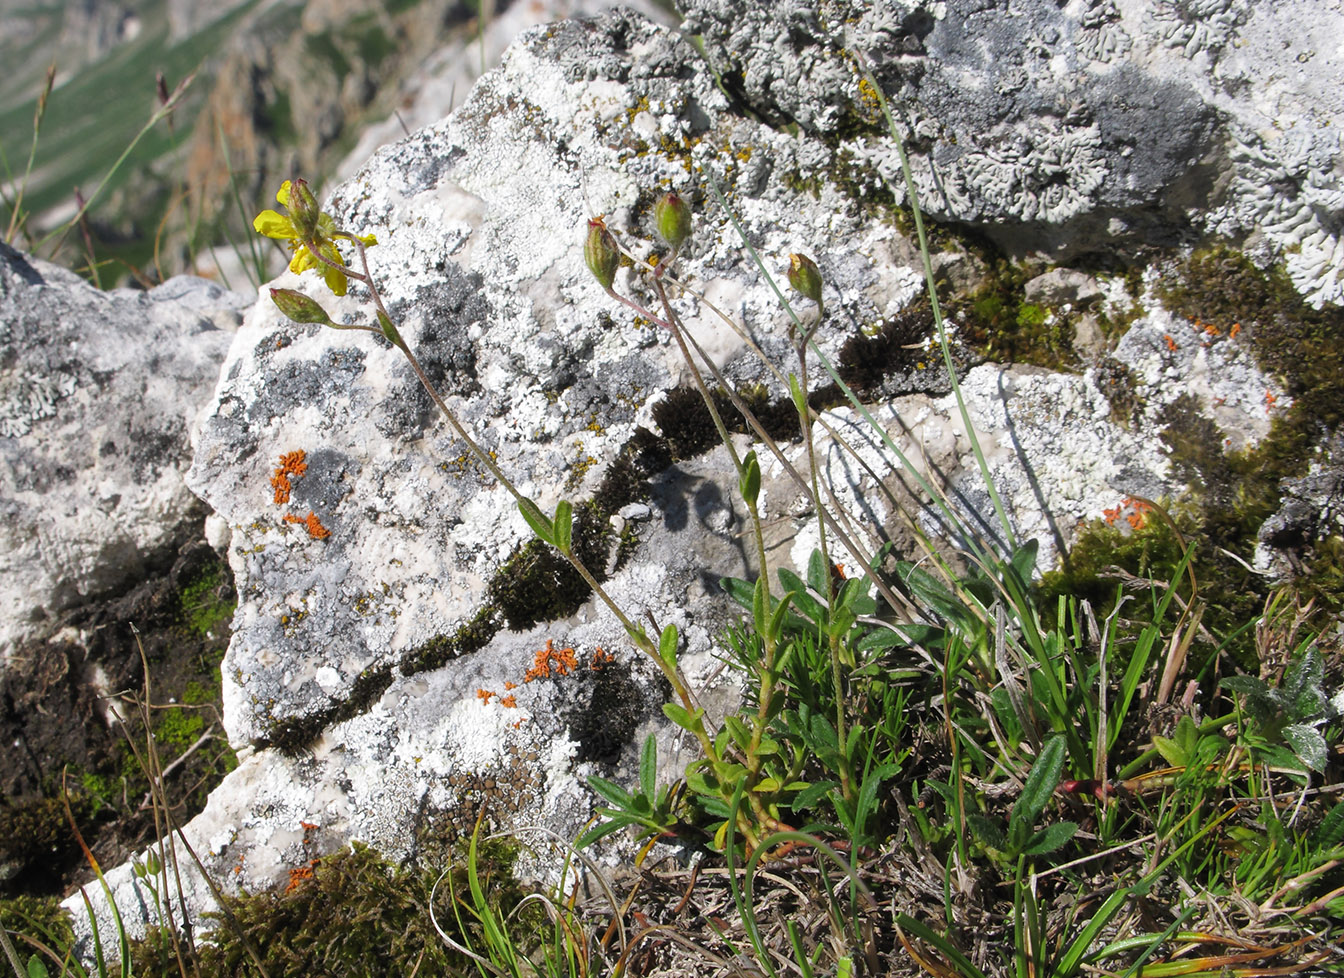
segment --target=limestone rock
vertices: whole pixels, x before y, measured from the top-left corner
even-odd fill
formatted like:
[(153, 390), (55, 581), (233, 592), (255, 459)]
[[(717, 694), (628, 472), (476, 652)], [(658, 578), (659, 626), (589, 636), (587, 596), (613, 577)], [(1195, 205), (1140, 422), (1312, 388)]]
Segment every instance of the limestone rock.
[[(856, 203), (854, 186), (879, 194), (896, 166), (889, 147), (874, 141), (869, 171), (849, 170), (855, 147), (830, 142), (824, 111), (795, 134), (738, 113), (686, 40), (632, 12), (529, 31), (450, 117), (382, 150), (324, 205), (348, 231), (378, 236), (368, 256), (390, 313), (463, 424), (517, 485), (549, 513), (562, 497), (576, 502), (585, 547), (610, 596), (632, 618), (679, 626), (685, 667), (715, 717), (732, 703), (732, 682), (713, 683), (720, 630), (736, 616), (714, 581), (755, 573), (731, 466), (687, 385), (687, 370), (668, 332), (605, 296), (582, 264), (585, 220), (600, 213), (640, 259), (659, 251), (650, 222), (656, 195), (674, 188), (693, 204), (697, 222), (676, 274), (704, 291), (671, 300), (728, 384), (749, 393), (796, 466), (785, 388), (750, 349), (795, 372), (792, 324), (710, 188), (719, 187), (767, 269), (781, 281), (791, 251), (814, 256), (825, 277), (828, 314), (816, 340), (837, 373), (876, 406), (875, 418), (987, 537), (998, 533), (919, 296), (922, 278), (910, 240)], [(395, 349), (370, 333), (294, 326), (265, 300), (250, 311), (227, 357), (187, 481), (230, 528), (229, 556), (241, 600), (224, 669), (226, 725), (233, 744), (252, 751), (188, 832), (214, 875), (252, 888), (276, 882), (307, 857), (301, 822), (320, 826), (323, 847), (355, 838), (403, 855), (427, 821), (450, 821), (484, 803), (502, 825), (536, 821), (571, 835), (591, 812), (585, 775), (628, 776), (638, 738), (657, 728), (669, 768), (685, 762), (693, 748), (667, 735), (656, 708), (663, 695), (611, 613), (575, 586), (532, 536), (510, 496), (482, 472)], [(1155, 438), (1141, 427), (1181, 390), (1194, 391), (1238, 438), (1263, 432), (1265, 393), (1281, 394), (1234, 342), (1205, 343), (1196, 329), (1147, 301), (1112, 355), (1149, 397), (1119, 424), (1101, 366), (1076, 375), (983, 364), (953, 335), (969, 411), (1018, 539), (1040, 538), (1044, 563), (1073, 527), (1131, 493), (1155, 496), (1180, 489)], [(762, 451), (769, 553), (802, 564), (813, 546), (810, 508), (777, 460)], [(828, 477), (860, 525), (897, 536), (901, 517), (822, 425), (814, 432)], [(340, 300), (323, 293), (317, 276), (284, 274), (274, 284), (317, 295), (336, 320), (353, 325), (373, 318), (360, 285)], [(846, 408), (831, 408), (825, 419), (887, 480), (890, 455)], [(808, 355), (809, 390), (829, 405), (839, 400), (820, 357)], [(623, 269), (617, 289), (653, 303), (643, 279)], [(1216, 113), (1203, 108), (1193, 142), (1202, 155)], [(742, 325), (750, 343), (714, 316), (710, 303)], [(1138, 206), (1147, 189), (1105, 191)], [(789, 6), (804, 40), (813, 15)], [(807, 77), (837, 84), (816, 61)], [(113, 883), (135, 887), (125, 866)], [(859, 183), (837, 188), (837, 171)]]
[(910, 145), (922, 204), (932, 215), (977, 226), (1011, 249), (1051, 248), (1059, 255), (1141, 241), (1166, 242), (1193, 231), (1227, 235), (1284, 258), (1297, 289), (1317, 304), (1344, 300), (1344, 143), (1344, 95), (1339, 86), (1344, 9), (1334, 0), (1287, 5), (1261, 0), (1210, 0), (1195, 5), (1168, 0), (1092, 0), (1064, 5), (1051, 2), (856, 2), (759, 4), (745, 0), (685, 0), (686, 29), (703, 37), (706, 55), (729, 89), (762, 116), (823, 135), (890, 176), (896, 164), (871, 98), (861, 91), (858, 57), (870, 64)]
[(174, 553), (183, 533), (199, 534), (200, 504), (181, 480), (191, 455), (188, 425), (210, 396), (227, 345), (248, 300), (199, 279), (176, 278), (149, 292), (98, 292), (74, 274), (0, 245), (0, 507), (0, 581), (6, 613), (0, 621), (0, 650), (50, 630), (64, 608), (133, 583), (148, 564)]

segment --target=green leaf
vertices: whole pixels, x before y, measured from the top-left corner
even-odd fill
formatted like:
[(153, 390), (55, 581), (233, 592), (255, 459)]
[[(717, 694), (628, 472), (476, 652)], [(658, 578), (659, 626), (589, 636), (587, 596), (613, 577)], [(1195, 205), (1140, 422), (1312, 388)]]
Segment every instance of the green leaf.
[(814, 592), (825, 596), (830, 594), (830, 572), (820, 550), (814, 550), (810, 554), (807, 570), (807, 582)]
[(639, 769), (639, 777), (642, 794), (648, 799), (651, 804), (656, 804), (657, 756), (657, 746), (655, 736), (651, 733), (645, 740), (641, 754)]
[(1028, 826), (1034, 824), (1046, 807), (1059, 781), (1065, 758), (1065, 742), (1063, 736), (1055, 736), (1046, 742), (1028, 776), (1022, 794), (1012, 809), (1011, 822), (1020, 822)]
[(663, 629), (659, 639), (659, 654), (664, 663), (672, 669), (676, 669), (679, 638), (675, 625), (668, 625)]
[(1028, 855), (1038, 855), (1053, 852), (1067, 843), (1078, 830), (1079, 826), (1071, 820), (1052, 824), (1037, 832), (1031, 839), (1027, 846), (1021, 850), (1021, 854)]
[(587, 780), (592, 790), (620, 810), (630, 810), (632, 806), (632, 796), (617, 785), (605, 779), (595, 776), (589, 776)]
[(1264, 697), (1269, 695), (1270, 689), (1263, 681), (1256, 677), (1242, 675), (1226, 677), (1221, 680), (1219, 685), (1245, 695)]
[(554, 543), (554, 528), (550, 519), (544, 515), (532, 500), (524, 498), (518, 502), (519, 509), (524, 518), (537, 537), (548, 543)]
[(795, 811), (801, 811), (813, 807), (831, 790), (840, 786), (837, 781), (823, 781), (813, 783), (800, 791), (795, 798), (791, 800), (791, 805)]
[(767, 624), (768, 631), (764, 637), (777, 641), (783, 630), (785, 620), (790, 606), (797, 596), (797, 592), (788, 590), (779, 601)]
[(1187, 767), (1188, 757), (1178, 742), (1155, 734), (1152, 739), (1153, 745), (1158, 751), (1170, 767)]
[(1321, 733), (1309, 724), (1289, 724), (1282, 729), (1282, 735), (1299, 759), (1311, 769), (1319, 773), (1324, 773), (1327, 756), (1327, 744)]
[(710, 766), (717, 781), (722, 785), (735, 785), (743, 779), (747, 772), (746, 768), (741, 764), (729, 761), (711, 761)]
[(629, 819), (617, 817), (600, 823), (581, 835), (575, 843), (575, 849), (582, 849), (606, 836), (635, 823)]
[(724, 577), (719, 579), (719, 584), (730, 597), (745, 609), (751, 610), (753, 607), (755, 586), (750, 582), (737, 578)]
[(756, 633), (764, 638), (769, 638), (769, 596), (764, 575), (757, 580), (753, 589), (751, 606)]
[(760, 743), (757, 749), (757, 755), (762, 757), (776, 755), (780, 754), (782, 749), (779, 742), (768, 736), (762, 736)]
[(724, 716), (724, 726), (737, 746), (745, 751), (750, 744), (751, 733), (745, 722), (739, 716), (733, 715)]
[(966, 820), (981, 843), (986, 846), (1002, 852), (1008, 851), (1008, 840), (999, 824), (980, 813), (967, 813)]
[(807, 591), (807, 584), (797, 574), (781, 567), (776, 573), (784, 591), (794, 593), (793, 603), (797, 608), (799, 612), (815, 623), (820, 625), (825, 623), (828, 619), (828, 613), (825, 607), (811, 596)]
[(556, 512), (553, 522), (553, 544), (562, 553), (567, 554), (571, 553), (572, 531), (572, 506), (567, 500), (561, 500), (557, 505)]
[(1024, 587), (1031, 583), (1036, 565), (1039, 548), (1039, 541), (1032, 539), (1021, 545), (1011, 556), (1010, 567)]
[(698, 764), (687, 768), (685, 777), (688, 789), (697, 795), (714, 797), (718, 795), (719, 783), (714, 779), (712, 774), (705, 771), (702, 765)]
[(1326, 815), (1315, 831), (1315, 838), (1314, 843), (1322, 850), (1333, 848), (1344, 841), (1344, 800), (1337, 803)]
[(701, 718), (704, 712), (702, 708), (697, 708), (693, 714), (677, 703), (664, 703), (663, 708), (664, 714), (681, 728), (693, 733), (698, 732), (701, 727)]
[(49, 972), (45, 964), (38, 956), (34, 954), (29, 959), (26, 965), (26, 970), (28, 978), (49, 978)]
[(743, 470), (739, 486), (742, 497), (750, 507), (755, 507), (758, 499), (761, 483), (761, 473), (755, 450), (748, 452), (743, 463)]
[(754, 790), (759, 793), (765, 794), (778, 792), (782, 786), (780, 781), (776, 778), (767, 776), (760, 779), (755, 786)]

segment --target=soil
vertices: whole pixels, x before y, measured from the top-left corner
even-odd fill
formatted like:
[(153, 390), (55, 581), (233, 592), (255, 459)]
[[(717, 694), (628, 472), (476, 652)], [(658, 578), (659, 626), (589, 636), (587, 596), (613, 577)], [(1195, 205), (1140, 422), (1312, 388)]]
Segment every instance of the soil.
[(70, 816), (101, 866), (117, 865), (154, 836), (154, 811), (146, 802), (150, 784), (137, 757), (146, 758), (146, 670), (159, 763), (166, 768), (196, 743), (196, 749), (164, 778), (173, 817), (182, 821), (201, 810), (209, 791), (235, 763), (219, 722), (219, 664), (229, 640), (234, 597), (232, 576), (225, 560), (200, 540), (188, 543), (160, 563), (153, 575), (126, 592), (64, 613), (49, 639), (20, 645), (0, 673), (0, 744), (0, 785), (5, 793), (0, 813), (0, 897), (66, 895), (94, 877), (69, 821)]

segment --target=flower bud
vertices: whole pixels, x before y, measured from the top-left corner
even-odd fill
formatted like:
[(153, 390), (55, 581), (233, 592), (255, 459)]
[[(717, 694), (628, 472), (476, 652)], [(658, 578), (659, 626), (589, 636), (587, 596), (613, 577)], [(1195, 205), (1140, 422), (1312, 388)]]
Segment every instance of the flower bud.
[(620, 251), (615, 239), (600, 219), (590, 219), (588, 226), (588, 233), (584, 249), (585, 260), (589, 269), (604, 289), (611, 289), (615, 274), (620, 262)]
[(286, 317), (292, 321), (300, 323), (315, 323), (325, 325), (332, 325), (329, 316), (316, 300), (297, 290), (271, 288), (270, 292), (273, 302)]
[(659, 233), (674, 249), (678, 249), (691, 234), (691, 214), (689, 206), (674, 192), (669, 192), (659, 199), (654, 208), (655, 223)]
[(301, 238), (307, 240), (312, 238), (317, 228), (321, 214), (320, 205), (304, 179), (296, 179), (290, 183), (288, 200), (286, 205), (293, 223)]
[(790, 266), (787, 273), (789, 284), (798, 292), (820, 305), (822, 294), (822, 278), (816, 264), (810, 258), (793, 252), (790, 256)]

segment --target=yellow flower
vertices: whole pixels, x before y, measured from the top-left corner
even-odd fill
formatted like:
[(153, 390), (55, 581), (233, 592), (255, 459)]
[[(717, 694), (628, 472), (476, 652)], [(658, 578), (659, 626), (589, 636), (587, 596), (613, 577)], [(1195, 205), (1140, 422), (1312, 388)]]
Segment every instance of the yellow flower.
[[(336, 296), (344, 296), (347, 290), (347, 277), (343, 272), (321, 261), (313, 252), (314, 247), (325, 258), (339, 265), (345, 265), (345, 260), (336, 243), (338, 228), (333, 217), (325, 213), (319, 213), (310, 236), (306, 237), (293, 216), (287, 217), (268, 209), (259, 214), (254, 221), (254, 229), (260, 234), (287, 242), (294, 253), (288, 269), (297, 274), (311, 268), (319, 268), (327, 285)], [(302, 206), (302, 195), (307, 185), (295, 193), (289, 181), (285, 181), (276, 195), (277, 201), (295, 216)], [(377, 243), (373, 234), (358, 237), (365, 244), (371, 246)]]

